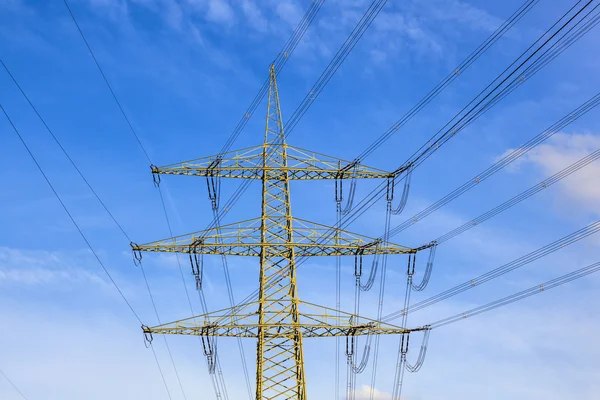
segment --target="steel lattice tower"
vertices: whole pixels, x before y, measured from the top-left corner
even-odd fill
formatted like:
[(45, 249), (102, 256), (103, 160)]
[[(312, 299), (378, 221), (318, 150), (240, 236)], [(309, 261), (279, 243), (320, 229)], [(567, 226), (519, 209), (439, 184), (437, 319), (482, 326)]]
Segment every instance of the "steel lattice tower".
[(266, 126), (263, 145), (163, 167), (152, 167), (153, 174), (165, 174), (202, 176), (208, 179), (229, 178), (257, 179), (262, 181), (262, 215), (258, 218), (142, 245), (132, 244), (134, 252), (177, 252), (189, 254), (192, 261), (196, 255), (208, 254), (260, 257), (259, 301), (242, 304), (232, 308), (152, 327), (143, 327), (145, 334), (176, 334), (201, 336), (208, 356), (214, 356), (212, 338), (219, 336), (257, 338), (256, 383), (256, 399), (305, 400), (307, 396), (302, 342), (303, 338), (391, 334), (403, 334), (428, 328), (407, 329), (302, 301), (298, 297), (295, 256), (325, 256), (385, 254), (413, 254), (420, 250), (405, 247), (292, 217), (289, 181), (293, 180), (373, 178), (393, 180), (394, 174), (286, 145), (274, 67), (271, 65)]

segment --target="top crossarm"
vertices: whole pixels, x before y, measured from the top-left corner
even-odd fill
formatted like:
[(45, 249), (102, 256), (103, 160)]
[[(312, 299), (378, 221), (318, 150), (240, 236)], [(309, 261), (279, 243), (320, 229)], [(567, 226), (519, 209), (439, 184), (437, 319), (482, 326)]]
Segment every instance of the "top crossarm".
[(226, 153), (216, 156), (212, 156), (159, 167), (152, 167), (152, 173), (157, 174), (183, 175), (196, 176), (251, 179), (261, 179), (265, 169), (269, 169), (271, 174), (280, 171), (283, 175), (286, 171), (288, 179), (295, 180), (334, 179), (367, 179), (371, 178), (378, 179), (394, 178), (394, 173), (365, 166), (358, 161), (347, 161), (292, 146), (284, 145), (287, 153), (287, 167), (263, 166), (263, 152), (269, 152), (271, 147), (268, 143), (259, 146), (247, 148)]

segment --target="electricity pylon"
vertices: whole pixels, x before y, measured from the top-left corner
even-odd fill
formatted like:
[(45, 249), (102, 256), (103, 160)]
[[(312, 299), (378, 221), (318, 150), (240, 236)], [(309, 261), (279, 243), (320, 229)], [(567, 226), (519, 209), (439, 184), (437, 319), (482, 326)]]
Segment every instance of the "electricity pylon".
[(405, 247), (292, 217), (289, 180), (371, 178), (394, 179), (395, 174), (344, 161), (286, 145), (274, 67), (271, 66), (265, 136), (264, 143), (260, 146), (162, 167), (152, 167), (153, 174), (165, 174), (203, 176), (210, 180), (221, 178), (257, 179), (262, 181), (262, 215), (258, 218), (141, 245), (132, 244), (134, 252), (177, 252), (190, 254), (190, 259), (202, 254), (211, 254), (260, 257), (259, 301), (242, 304), (232, 308), (152, 327), (142, 327), (146, 335), (159, 334), (197, 335), (202, 337), (207, 355), (214, 357), (214, 343), (210, 339), (219, 336), (257, 338), (256, 385), (256, 400), (270, 399), (305, 400), (307, 396), (302, 338), (392, 334), (403, 334), (428, 328), (407, 329), (302, 301), (298, 297), (295, 256), (323, 256), (389, 254), (413, 254), (420, 250)]

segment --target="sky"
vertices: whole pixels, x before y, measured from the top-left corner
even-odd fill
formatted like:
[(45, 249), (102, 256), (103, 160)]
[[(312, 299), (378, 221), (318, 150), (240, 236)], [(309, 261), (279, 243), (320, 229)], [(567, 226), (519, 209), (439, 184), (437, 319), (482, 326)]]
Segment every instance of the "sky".
[[(29, 399), (169, 399), (151, 351), (145, 347), (140, 327), (54, 196), (4, 116), (0, 120), (0, 164), (4, 172), (0, 203), (0, 368)], [(268, 74), (268, 68), (311, 2), (307, 0), (70, 0), (71, 7), (111, 85), (154, 164), (161, 165), (217, 154)], [(0, 56), (66, 150), (132, 240), (141, 244), (170, 236), (157, 189), (153, 186), (149, 164), (100, 75), (62, 1), (0, 0)], [(420, 372), (406, 375), (403, 396), (407, 400), (447, 398), (480, 399), (597, 399), (600, 395), (600, 348), (594, 344), (600, 324), (597, 297), (600, 277), (593, 275), (523, 301), (432, 331), (426, 361)], [(289, 137), (288, 143), (347, 160), (353, 159), (449, 73), (521, 5), (522, 1), (390, 1)], [(414, 172), (407, 208), (391, 221), (394, 227), (465, 182), (599, 92), (600, 32), (596, 28), (448, 143)], [(599, 164), (592, 164), (498, 216), (439, 246), (430, 285), (413, 299), (421, 300), (504, 264), (598, 220), (600, 213)], [(0, 101), (116, 283), (147, 326), (157, 322), (140, 269), (133, 264), (128, 241), (94, 198), (4, 70), (0, 70)], [(592, 110), (503, 170), (432, 215), (393, 238), (396, 243), (415, 247), (427, 243), (517, 194), (600, 147), (600, 110)], [(363, 163), (381, 169), (394, 170), (517, 57), (575, 1), (542, 1), (452, 84)], [(371, 2), (363, 0), (327, 0), (278, 79), (284, 121), (292, 114)], [(409, 316), (409, 326), (420, 326), (494, 300), (598, 261), (599, 236), (592, 235), (493, 281)], [(143, 263), (162, 323), (201, 313), (187, 258), (145, 253)], [(161, 185), (174, 235), (203, 230), (212, 219), (204, 178), (164, 177)], [(214, 398), (201, 346), (193, 337), (167, 338), (187, 400)], [(293, 209), (297, 217), (327, 224), (335, 223), (334, 183), (317, 181), (291, 184)], [(334, 339), (305, 340), (308, 396), (312, 399), (333, 399)], [(335, 307), (335, 259), (322, 259), (306, 261), (297, 271), (301, 298)], [(231, 400), (247, 397), (235, 340), (220, 339), (219, 356)], [(399, 339), (383, 338), (379, 355), (375, 400), (390, 400)], [(406, 256), (389, 257), (384, 315), (403, 308)], [(235, 299), (242, 300), (258, 286), (258, 260), (229, 257)], [(219, 258), (206, 257), (204, 290), (210, 310), (229, 306)], [(386, 204), (379, 202), (347, 229), (375, 237), (383, 233)], [(222, 222), (229, 223), (259, 216), (259, 185), (253, 185)], [(244, 148), (262, 142), (266, 107), (264, 100), (232, 148)], [(162, 336), (154, 344), (172, 399), (184, 399)], [(343, 260), (342, 309), (351, 310), (353, 303), (353, 260)], [(361, 308), (368, 317), (376, 316), (378, 286), (363, 295)], [(357, 400), (369, 399), (371, 364), (357, 379)], [(22, 398), (0, 374), (0, 400)], [(254, 342), (247, 340), (244, 347), (253, 382)], [(222, 197), (231, 195), (240, 182), (223, 181)], [(358, 182), (357, 199), (374, 188), (372, 182)], [(419, 345), (414, 344), (408, 358), (414, 361)]]

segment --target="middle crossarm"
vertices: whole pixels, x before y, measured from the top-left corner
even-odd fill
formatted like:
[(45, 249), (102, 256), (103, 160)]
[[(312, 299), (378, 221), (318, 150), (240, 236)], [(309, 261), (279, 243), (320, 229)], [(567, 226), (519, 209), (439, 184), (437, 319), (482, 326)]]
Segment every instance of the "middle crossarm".
[[(414, 254), (422, 248), (415, 249), (352, 233), (347, 231), (294, 218), (292, 223), (294, 239), (292, 243), (283, 242), (279, 243), (262, 243), (260, 233), (261, 220), (258, 218), (216, 228), (157, 241), (141, 245), (132, 244), (133, 251), (209, 254), (248, 256), (259, 256), (263, 247), (275, 245), (285, 247), (293, 247), (296, 256), (328, 256), (388, 254)], [(286, 220), (282, 218), (281, 223), (285, 224)]]
[[(430, 329), (427, 326), (409, 329), (360, 316), (301, 301), (299, 304), (300, 308), (298, 325), (302, 332), (303, 337), (328, 337), (403, 334)], [(253, 302), (229, 309), (198, 316), (153, 327), (143, 327), (144, 332), (148, 334), (167, 334), (205, 336), (235, 337), (256, 338), (260, 325), (257, 312), (258, 304)], [(280, 335), (277, 329), (272, 329), (272, 325), (264, 325), (266, 335)]]

